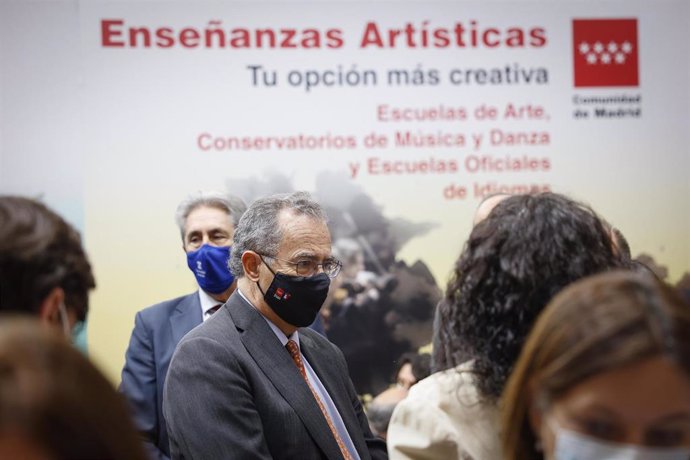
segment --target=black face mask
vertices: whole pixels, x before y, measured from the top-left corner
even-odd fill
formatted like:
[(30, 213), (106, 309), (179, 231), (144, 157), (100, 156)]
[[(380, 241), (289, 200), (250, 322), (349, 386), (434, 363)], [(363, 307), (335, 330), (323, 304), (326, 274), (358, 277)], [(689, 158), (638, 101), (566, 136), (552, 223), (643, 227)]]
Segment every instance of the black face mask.
[(294, 276), (274, 272), (266, 265), (274, 275), (273, 280), (265, 294), (257, 281), (258, 288), (264, 295), (264, 300), (280, 318), (289, 324), (298, 327), (306, 327), (313, 323), (327, 296), (330, 284), (330, 278), (324, 272), (310, 277)]

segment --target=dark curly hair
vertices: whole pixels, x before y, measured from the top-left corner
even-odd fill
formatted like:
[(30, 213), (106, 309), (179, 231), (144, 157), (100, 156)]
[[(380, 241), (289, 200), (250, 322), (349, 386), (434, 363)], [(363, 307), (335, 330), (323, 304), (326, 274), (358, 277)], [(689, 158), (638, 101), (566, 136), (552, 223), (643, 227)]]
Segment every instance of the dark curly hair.
[(572, 282), (588, 275), (623, 266), (624, 262), (613, 250), (608, 229), (591, 208), (554, 192), (531, 195), (518, 195), (506, 198), (494, 208), (487, 218), (474, 227), (457, 262), (444, 299), (439, 306), (439, 340), (442, 348), (441, 363), (435, 363), (437, 369), (447, 369), (473, 359), (472, 368), (478, 390), (484, 398), (495, 401), (499, 398), (513, 365), (517, 359), (524, 341), (536, 318), (551, 298), (561, 289)]
[(7, 311), (37, 314), (42, 302), (55, 287), (64, 289), (66, 306), (74, 310), (79, 320), (84, 320), (88, 311), (88, 291), (96, 286), (89, 261), (82, 247), (79, 233), (57, 214), (41, 203), (24, 197), (8, 196), (0, 196), (0, 311)]

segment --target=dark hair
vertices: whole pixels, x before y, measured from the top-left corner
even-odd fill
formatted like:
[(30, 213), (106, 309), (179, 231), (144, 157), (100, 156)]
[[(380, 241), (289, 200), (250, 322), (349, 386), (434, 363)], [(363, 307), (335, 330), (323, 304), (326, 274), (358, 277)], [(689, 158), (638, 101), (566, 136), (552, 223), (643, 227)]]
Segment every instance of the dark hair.
[(141, 460), (146, 459), (141, 440), (131, 420), (125, 400), (93, 365), (58, 333), (43, 325), (35, 318), (4, 318), (0, 319), (0, 434), (16, 434), (51, 457), (60, 460), (74, 459)]
[(84, 320), (88, 311), (88, 291), (96, 286), (88, 259), (82, 247), (79, 233), (58, 215), (43, 204), (27, 198), (11, 196), (0, 196), (0, 311), (11, 311), (27, 313), (38, 313), (41, 303), (49, 294), (52, 289), (59, 287), (65, 291), (65, 306), (74, 310), (79, 320)]
[(397, 362), (397, 366), (392, 380), (395, 382), (400, 371), (403, 366), (408, 363), (410, 364), (412, 373), (417, 381), (419, 381), (429, 376), (431, 372), (431, 355), (428, 353), (424, 353), (406, 352), (408, 353), (403, 353)]
[(611, 231), (612, 241), (616, 248), (619, 252), (621, 256), (630, 259), (632, 258), (631, 254), (631, 250), (628, 242), (620, 230), (615, 227), (611, 227)]
[(557, 193), (508, 196), (496, 206), (487, 218), (474, 227), (457, 262), (443, 302), (439, 306), (439, 343), (447, 351), (435, 368), (446, 369), (473, 359), (472, 367), (480, 395), (493, 401), (498, 399), (523, 343), (537, 316), (552, 297), (561, 289), (577, 279), (621, 265), (622, 261), (613, 250), (608, 230), (592, 209)]
[(673, 290), (648, 273), (627, 271), (617, 271), (591, 277), (572, 284), (556, 296), (538, 319), (524, 347), (503, 395), (502, 429), (504, 458), (512, 460), (542, 459), (544, 455), (535, 448), (536, 438), (529, 420), (530, 409), (536, 404), (546, 407), (577, 385), (590, 377), (659, 355), (666, 357), (690, 377), (690, 307), (681, 300)]

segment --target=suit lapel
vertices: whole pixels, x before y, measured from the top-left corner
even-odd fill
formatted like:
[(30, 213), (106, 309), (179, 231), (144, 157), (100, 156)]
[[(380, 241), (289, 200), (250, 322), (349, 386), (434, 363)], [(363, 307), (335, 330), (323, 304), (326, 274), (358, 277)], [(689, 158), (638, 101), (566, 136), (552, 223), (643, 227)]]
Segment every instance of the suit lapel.
[(362, 458), (365, 458), (364, 453), (369, 451), (365, 443), (363, 437), (359, 435), (361, 428), (354, 412), (352, 404), (348, 397), (349, 394), (343, 382), (342, 373), (346, 372), (345, 369), (339, 369), (336, 362), (331, 357), (327, 357), (325, 353), (320, 353), (318, 344), (308, 335), (300, 333), (300, 340), (301, 350), (314, 371), (318, 376), (334, 403), (357, 450)]
[(200, 301), (198, 291), (185, 297), (180, 301), (169, 319), (171, 327), (173, 339), (173, 343), (178, 344), (183, 336), (202, 322)]
[(238, 294), (234, 293), (229, 300), (227, 309), (240, 333), (243, 344), (258, 366), (271, 382), (280, 394), (296, 413), (314, 440), (328, 458), (342, 458), (340, 450), (309, 388), (289, 354), (259, 312), (245, 302)]

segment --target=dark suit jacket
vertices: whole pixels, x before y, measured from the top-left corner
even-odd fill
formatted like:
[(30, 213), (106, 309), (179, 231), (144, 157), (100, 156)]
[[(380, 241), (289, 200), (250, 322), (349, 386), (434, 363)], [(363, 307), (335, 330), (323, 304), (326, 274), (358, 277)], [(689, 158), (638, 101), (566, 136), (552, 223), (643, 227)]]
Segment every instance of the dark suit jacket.
[[(342, 459), (339, 448), (311, 392), (289, 354), (259, 312), (235, 292), (221, 309), (203, 324), (188, 334), (180, 343), (173, 357), (165, 387), (163, 408), (168, 424), (172, 459)], [(316, 332), (303, 328), (299, 330), (301, 350), (332, 398), (362, 459), (386, 459), (387, 455), (384, 442), (371, 434), (366, 417), (348, 375), (345, 361), (340, 350)]]
[(120, 390), (127, 398), (132, 408), (134, 420), (138, 428), (146, 436), (146, 447), (150, 457), (154, 459), (167, 459), (170, 455), (167, 428), (162, 411), (163, 391), (166, 374), (175, 348), (184, 335), (202, 322), (199, 294), (196, 292), (189, 295), (166, 301), (147, 308), (137, 313), (134, 328), (126, 354), (126, 361), (123, 369)]

